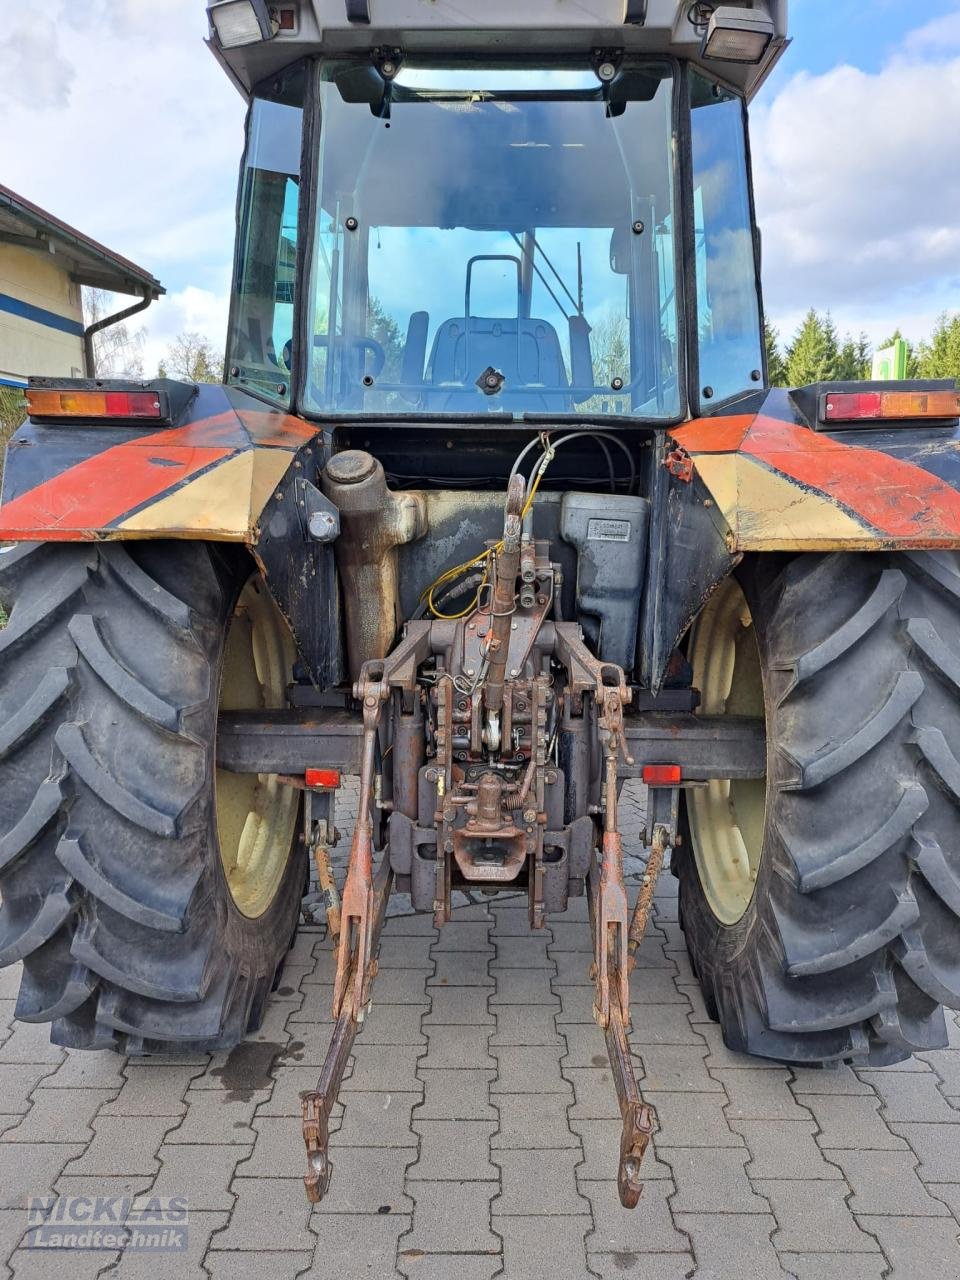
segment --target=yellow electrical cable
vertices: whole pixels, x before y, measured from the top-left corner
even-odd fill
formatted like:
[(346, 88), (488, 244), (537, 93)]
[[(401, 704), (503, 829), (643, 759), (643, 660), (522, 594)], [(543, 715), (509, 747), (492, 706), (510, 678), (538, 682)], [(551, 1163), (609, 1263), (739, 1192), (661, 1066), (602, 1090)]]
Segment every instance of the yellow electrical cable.
[[(426, 602), (429, 612), (438, 620), (459, 620), (474, 611), (479, 602), (481, 594), (489, 579), (489, 557), (500, 552), (504, 545), (501, 539), (491, 548), (480, 553), (473, 558), (444, 572), (420, 593), (419, 599)], [(433, 595), (436, 590), (459, 577), (474, 566), (486, 560), (488, 565), (475, 595), (465, 609), (455, 614), (443, 614), (434, 604)], [(521, 521), (525, 518), (532, 506), (541, 481), (546, 470), (555, 455), (555, 450), (550, 447), (548, 435), (544, 434), (541, 438), (543, 452), (538, 462), (531, 488), (521, 512)]]

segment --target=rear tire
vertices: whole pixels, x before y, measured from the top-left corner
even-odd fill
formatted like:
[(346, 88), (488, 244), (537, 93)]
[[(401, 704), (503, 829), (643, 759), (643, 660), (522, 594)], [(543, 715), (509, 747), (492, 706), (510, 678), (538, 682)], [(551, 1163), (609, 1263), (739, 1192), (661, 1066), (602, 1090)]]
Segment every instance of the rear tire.
[(767, 798), (753, 892), (739, 920), (710, 889), (710, 872), (689, 806), (683, 842), (675, 857), (686, 942), (710, 1011), (716, 1013), (730, 1049), (790, 1063), (884, 1065), (947, 1044), (943, 1007), (960, 1008), (960, 556), (922, 552), (897, 555), (840, 553), (827, 556), (761, 557), (743, 565), (737, 575), (752, 616), (760, 658), (768, 747)]
[(228, 1048), (261, 1022), (266, 999), (296, 930), (306, 863), (294, 822), (282, 825), (278, 869), (257, 913), (243, 914), (227, 881), (217, 835), (215, 737), (225, 643), (237, 601), (248, 582), (252, 564), (242, 552), (200, 543), (26, 544), (0, 556), (0, 598), (10, 617), (0, 636), (0, 965), (24, 962), (16, 1015), (20, 1020), (52, 1023), (51, 1041), (68, 1047), (113, 1048), (129, 1053)]

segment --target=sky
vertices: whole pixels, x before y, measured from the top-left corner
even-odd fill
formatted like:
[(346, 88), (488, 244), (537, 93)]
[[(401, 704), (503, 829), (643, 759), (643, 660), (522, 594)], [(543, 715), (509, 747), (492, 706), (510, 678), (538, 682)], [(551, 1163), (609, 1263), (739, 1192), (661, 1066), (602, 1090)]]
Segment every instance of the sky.
[[(831, 311), (840, 329), (881, 341), (896, 325), (916, 340), (928, 334), (940, 312), (960, 306), (960, 0), (790, 0), (793, 43), (752, 107), (752, 146), (759, 221), (763, 232), (765, 293), (768, 316), (787, 338), (810, 306)], [(168, 295), (146, 313), (145, 369), (151, 373), (175, 334), (195, 329), (223, 348), (231, 269), (236, 179), (243, 142), (244, 103), (203, 44), (206, 28), (203, 0), (20, 0), (5, 13), (0, 43), (0, 181), (153, 272), (167, 286)]]

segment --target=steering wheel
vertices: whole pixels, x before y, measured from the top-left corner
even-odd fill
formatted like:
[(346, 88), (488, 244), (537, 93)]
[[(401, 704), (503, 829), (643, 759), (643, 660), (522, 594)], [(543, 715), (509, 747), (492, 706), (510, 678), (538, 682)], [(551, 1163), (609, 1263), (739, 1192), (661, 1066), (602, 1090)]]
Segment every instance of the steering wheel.
[[(381, 343), (372, 337), (366, 337), (354, 339), (347, 339), (335, 336), (331, 345), (330, 335), (315, 335), (313, 341), (314, 348), (334, 347), (343, 350), (356, 349), (360, 356), (359, 365), (362, 376), (379, 377), (385, 366), (387, 357), (385, 349)], [(287, 368), (291, 368), (292, 339), (287, 341), (283, 349), (283, 358)], [(372, 356), (372, 369), (366, 370), (367, 352)]]

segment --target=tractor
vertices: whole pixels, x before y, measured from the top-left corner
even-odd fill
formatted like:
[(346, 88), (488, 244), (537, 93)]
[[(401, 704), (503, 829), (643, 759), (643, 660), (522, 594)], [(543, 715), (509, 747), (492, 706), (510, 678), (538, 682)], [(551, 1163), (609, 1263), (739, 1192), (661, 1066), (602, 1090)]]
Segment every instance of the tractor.
[[(50, 1024), (54, 1044), (135, 1054), (227, 1050), (258, 1025), (296, 933), (311, 866), (335, 941), (334, 1035), (317, 1089), (302, 1096), (308, 1196), (317, 1201), (329, 1186), (328, 1122), (357, 1031), (372, 1010), (380, 933), (393, 893), (444, 925), (457, 895), (525, 894), (531, 930), (585, 894), (592, 926), (594, 1002), (623, 1116), (617, 1185), (624, 1205), (636, 1205), (653, 1116), (637, 1088), (630, 1050), (630, 980), (661, 867), (678, 876), (681, 925), (706, 1006), (732, 1050), (796, 1066), (885, 1065), (946, 1044), (945, 1010), (960, 1003), (960, 397), (950, 382), (872, 382), (775, 389), (768, 386), (747, 107), (788, 44), (786, 0), (484, 0), (212, 0), (209, 48), (248, 102), (224, 384), (31, 378), (27, 419), (7, 448), (0, 513), (0, 654), (0, 963), (23, 963), (16, 1017)], [(646, 872), (633, 910), (625, 887), (618, 796), (629, 778), (646, 783)], [(338, 786), (358, 775), (360, 801), (341, 892), (330, 866)]]

